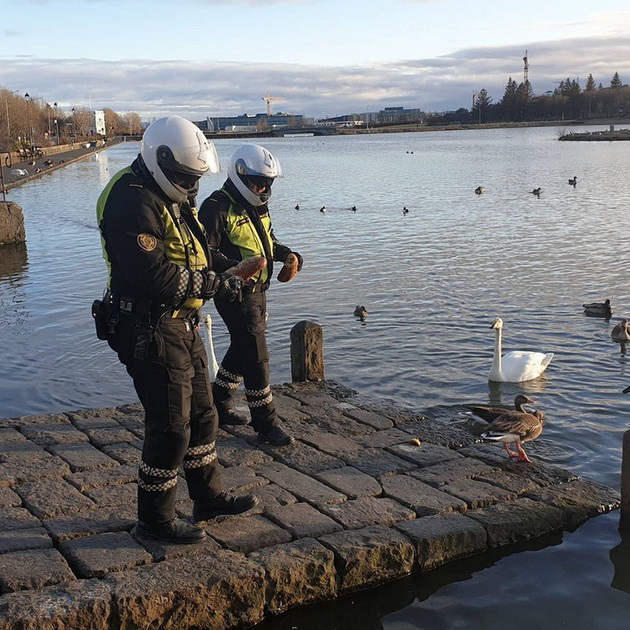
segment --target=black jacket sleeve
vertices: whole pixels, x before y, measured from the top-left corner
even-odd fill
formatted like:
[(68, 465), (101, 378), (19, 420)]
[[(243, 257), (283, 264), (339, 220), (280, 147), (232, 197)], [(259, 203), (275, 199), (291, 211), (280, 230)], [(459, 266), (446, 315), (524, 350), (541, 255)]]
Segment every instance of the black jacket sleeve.
[(225, 196), (220, 191), (216, 191), (202, 203), (199, 209), (198, 214), (199, 220), (205, 228), (209, 248), (212, 259), (212, 267), (216, 272), (220, 273), (236, 265), (239, 261), (228, 257), (222, 250), (222, 245), (227, 239), (226, 231), (227, 219), (227, 214), (229, 207), (229, 202)]

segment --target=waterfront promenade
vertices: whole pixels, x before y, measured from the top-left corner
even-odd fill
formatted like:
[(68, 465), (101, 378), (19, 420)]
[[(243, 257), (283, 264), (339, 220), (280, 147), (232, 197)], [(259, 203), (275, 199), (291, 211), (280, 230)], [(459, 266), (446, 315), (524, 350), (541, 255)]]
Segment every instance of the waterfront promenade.
[[(327, 381), (320, 383), (290, 383), (273, 387), (278, 412), (298, 442), (289, 448), (258, 445), (250, 427), (230, 427), (230, 433), (221, 430), (217, 447), (226, 487), (239, 492), (253, 492), (262, 500), (252, 513), (207, 522), (208, 541), (200, 545), (175, 546), (139, 541), (134, 538), (136, 483), (144, 425), (139, 404), (0, 420), (0, 630), (34, 628), (244, 628), (285, 610), (397, 579), (415, 571), (426, 571), (451, 561), (554, 531), (571, 530), (587, 519), (619, 507), (618, 491), (577, 477), (569, 471), (536, 462), (535, 446), (530, 449), (532, 465), (507, 461), (502, 447), (481, 443), (470, 429), (472, 418), (464, 407), (436, 407), (421, 415)], [(190, 517), (191, 507), (182, 477), (177, 508), (182, 517)]]

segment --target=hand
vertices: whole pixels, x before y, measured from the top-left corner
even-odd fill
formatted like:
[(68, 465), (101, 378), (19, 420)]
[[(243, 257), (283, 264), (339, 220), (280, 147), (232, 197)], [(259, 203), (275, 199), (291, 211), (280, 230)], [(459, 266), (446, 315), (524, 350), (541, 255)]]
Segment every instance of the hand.
[(243, 279), (236, 275), (220, 274), (218, 275), (219, 282), (216, 291), (216, 296), (230, 302), (241, 301), (242, 297), (241, 291), (243, 286)]
[(297, 257), (298, 261), (298, 265), (297, 270), (298, 272), (301, 271), (303, 263), (303, 259), (301, 255), (297, 252), (295, 251), (291, 252)]
[[(193, 280), (193, 286), (197, 295), (202, 299), (206, 300), (212, 297), (216, 294), (220, 282), (220, 278), (214, 271), (207, 269), (203, 269), (192, 273), (196, 274)], [(194, 284), (200, 280), (201, 280), (200, 286), (195, 287)]]

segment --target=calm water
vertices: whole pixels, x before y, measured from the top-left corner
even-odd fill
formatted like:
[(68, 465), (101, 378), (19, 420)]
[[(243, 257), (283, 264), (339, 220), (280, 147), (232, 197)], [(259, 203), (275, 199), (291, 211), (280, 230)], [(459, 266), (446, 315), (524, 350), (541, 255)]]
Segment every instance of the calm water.
[[(393, 397), (421, 408), (438, 404), (510, 402), (519, 391), (529, 394), (546, 413), (546, 432), (528, 451), (536, 458), (618, 488), (622, 434), (627, 428), (630, 399), (619, 392), (630, 383), (629, 361), (609, 339), (617, 318), (630, 314), (630, 294), (624, 264), (630, 259), (628, 166), (630, 143), (560, 143), (554, 129), (498, 130), (319, 138), (265, 139), (264, 144), (281, 159), (286, 178), (275, 183), (273, 213), (276, 236), (304, 255), (304, 268), (297, 281), (271, 287), (269, 308), (273, 382), (290, 381), (289, 330), (295, 322), (306, 318), (324, 325), (327, 376), (364, 392)], [(28, 241), (25, 249), (0, 249), (0, 322), (3, 332), (0, 366), (0, 417), (121, 404), (136, 399), (128, 378), (110, 350), (95, 338), (88, 307), (102, 292), (106, 274), (94, 219), (96, 198), (109, 177), (132, 160), (140, 145), (123, 144), (10, 192), (10, 197), (24, 208)], [(579, 529), (489, 557), (468, 560), (333, 604), (290, 613), (272, 623), (273, 628), (294, 627), (372, 628), (556, 627), (627, 627), (630, 610), (630, 553), (617, 532), (618, 513), (593, 519)], [(532, 382), (489, 387), (487, 377), (495, 341), (490, 324), (495, 315), (504, 318), (504, 348), (555, 352), (554, 360), (544, 376)], [(585, 317), (580, 304), (609, 297), (615, 310), (611, 321)], [(224, 174), (204, 178), (201, 199), (222, 183)], [(216, 142), (223, 165), (239, 141)], [(215, 345), (220, 356), (227, 339), (215, 316)], [(352, 316), (355, 305), (364, 304), (370, 314), (363, 324)], [(479, 197), (472, 192), (481, 184), (487, 192)], [(539, 199), (529, 191), (540, 186), (543, 190)], [(576, 189), (566, 182), (577, 175)]]

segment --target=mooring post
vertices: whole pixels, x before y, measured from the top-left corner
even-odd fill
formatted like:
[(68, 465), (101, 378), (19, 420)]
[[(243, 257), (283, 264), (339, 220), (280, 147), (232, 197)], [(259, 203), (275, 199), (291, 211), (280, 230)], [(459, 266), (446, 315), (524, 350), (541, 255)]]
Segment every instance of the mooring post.
[(290, 331), (291, 349), (291, 369), (293, 382), (318, 381), (324, 380), (323, 335), (323, 328), (319, 325), (305, 320), (296, 324)]
[(624, 433), (623, 440), (621, 478), (621, 508), (620, 527), (624, 529), (630, 529), (630, 429)]

